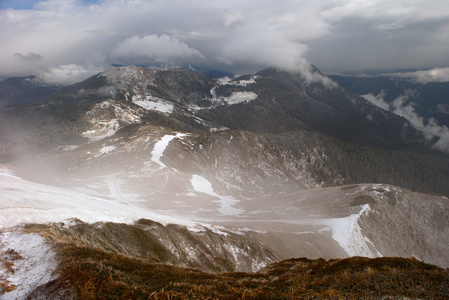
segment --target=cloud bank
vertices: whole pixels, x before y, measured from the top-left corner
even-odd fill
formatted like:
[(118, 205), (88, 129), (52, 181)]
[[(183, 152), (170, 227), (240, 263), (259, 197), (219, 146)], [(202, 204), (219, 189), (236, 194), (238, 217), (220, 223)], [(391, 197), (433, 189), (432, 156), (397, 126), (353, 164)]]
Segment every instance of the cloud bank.
[(88, 74), (116, 63), (139, 64), (151, 62), (190, 64), (204, 68), (211, 68), (240, 74), (257, 71), (269, 65), (291, 71), (306, 72), (314, 80), (309, 60), (323, 70), (337, 71), (361, 68), (393, 67), (422, 68), (447, 67), (449, 40), (449, 2), (445, 0), (416, 0), (409, 2), (386, 0), (370, 1), (348, 0), (322, 1), (299, 0), (293, 1), (258, 0), (238, 1), (173, 0), (159, 1), (127, 0), (106, 0), (98, 1), (62, 0), (34, 1), (34, 8), (25, 10), (9, 8), (0, 10), (0, 40), (5, 41), (0, 49), (0, 78), (38, 74), (43, 78), (57, 79), (57, 74), (61, 74), (62, 82), (66, 82), (65, 74)]
[(435, 68), (428, 70), (423, 70), (412, 72), (392, 73), (384, 74), (387, 76), (409, 79), (419, 83), (440, 82), (449, 82), (449, 66), (444, 68)]
[(385, 91), (383, 90), (377, 95), (373, 95), (372, 93), (363, 95), (361, 96), (370, 102), (378, 107), (388, 111), (390, 110), (390, 104), (384, 101), (385, 93)]
[(111, 54), (112, 57), (123, 58), (127, 61), (132, 62), (149, 60), (164, 61), (169, 61), (173, 59), (187, 59), (192, 57), (203, 58), (205, 57), (197, 50), (190, 47), (185, 43), (181, 41), (177, 38), (166, 34), (160, 36), (156, 35), (148, 35), (143, 37), (135, 36), (126, 39), (122, 42), (119, 43), (112, 49)]
[(73, 64), (66, 65), (60, 65), (56, 67), (51, 67), (44, 71), (37, 72), (35, 80), (46, 83), (50, 84), (63, 85), (67, 85), (79, 82), (91, 76), (104, 70), (99, 68), (87, 68), (79, 65)]
[(444, 125), (440, 125), (433, 117), (427, 120), (417, 114), (415, 110), (413, 102), (406, 105), (405, 104), (408, 98), (413, 96), (414, 92), (409, 90), (403, 93), (390, 104), (384, 100), (385, 93), (382, 91), (377, 95), (370, 94), (362, 95), (366, 100), (383, 109), (391, 112), (408, 120), (413, 127), (423, 133), (427, 141), (430, 142), (436, 138), (439, 140), (430, 146), (435, 149), (449, 154), (449, 128)]

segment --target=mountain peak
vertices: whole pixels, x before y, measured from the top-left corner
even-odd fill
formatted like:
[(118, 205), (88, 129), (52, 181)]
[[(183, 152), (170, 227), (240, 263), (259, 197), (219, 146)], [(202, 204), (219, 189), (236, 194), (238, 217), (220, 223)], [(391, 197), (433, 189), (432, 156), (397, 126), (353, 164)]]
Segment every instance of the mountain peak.
[(154, 76), (156, 72), (155, 70), (151, 70), (135, 66), (128, 66), (112, 67), (105, 71), (97, 75), (97, 77), (105, 77), (108, 83), (115, 85), (122, 85), (127, 82), (134, 83), (141, 81), (151, 82), (154, 80)]

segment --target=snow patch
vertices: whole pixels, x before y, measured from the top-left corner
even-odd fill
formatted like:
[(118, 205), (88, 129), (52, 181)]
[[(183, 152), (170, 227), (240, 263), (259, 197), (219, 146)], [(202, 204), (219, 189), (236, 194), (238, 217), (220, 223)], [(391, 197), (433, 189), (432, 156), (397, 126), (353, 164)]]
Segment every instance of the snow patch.
[(11, 287), (15, 287), (15, 289), (0, 296), (0, 299), (25, 299), (29, 293), (39, 286), (47, 283), (53, 279), (53, 273), (56, 269), (57, 265), (55, 254), (40, 235), (36, 234), (27, 234), (23, 233), (18, 229), (11, 231), (5, 231), (1, 232), (0, 237), (1, 256), (2, 260), (7, 261), (11, 267), (7, 268), (5, 264), (0, 264), (0, 282), (5, 283)]
[[(244, 91), (232, 92), (231, 96), (227, 97), (217, 97), (215, 89), (219, 86), (215, 86), (209, 91), (212, 96), (212, 101), (217, 102), (222, 101), (230, 105), (247, 102), (257, 99), (257, 94), (253, 92), (248, 91)], [(229, 81), (229, 77), (225, 77), (219, 80), (219, 85), (225, 85), (240, 86), (245, 87), (251, 84), (256, 83), (256, 79), (260, 77), (255, 75), (250, 77), (250, 79), (244, 80), (237, 80)]]
[(79, 145), (70, 145), (68, 146), (62, 147), (58, 147), (58, 150), (62, 149), (60, 150), (64, 151), (71, 151), (76, 149), (80, 147)]
[(228, 77), (230, 76), (224, 76), (226, 77), (221, 77), (216, 79), (220, 82), (218, 83), (224, 84), (228, 83), (233, 80), (231, 79), (233, 78)]
[(163, 113), (167, 113), (171, 114), (173, 112), (174, 106), (173, 104), (164, 103), (150, 100), (136, 100), (138, 101), (133, 101), (135, 104), (147, 110), (151, 110), (158, 111)]
[(82, 136), (87, 138), (92, 142), (101, 140), (108, 137), (112, 136), (116, 133), (119, 128), (119, 123), (117, 119), (112, 119), (114, 120), (106, 121), (99, 121), (95, 127), (99, 129), (91, 130), (89, 130), (82, 133)]
[(213, 190), (212, 185), (208, 180), (201, 176), (197, 175), (193, 175), (191, 181), (193, 187), (196, 192), (204, 193), (211, 196), (219, 199), (220, 206), (218, 211), (224, 215), (236, 215), (240, 214), (244, 212), (244, 210), (233, 207), (238, 201), (229, 197), (222, 196), (218, 194)]
[(159, 111), (159, 112), (172, 114), (174, 107), (173, 103), (169, 103), (160, 98), (154, 97), (150, 95), (147, 95), (144, 99), (140, 96), (133, 96), (132, 98), (132, 102), (141, 107), (147, 110)]
[(227, 250), (227, 251), (231, 253), (235, 261), (238, 265), (240, 261), (239, 257), (241, 254), (241, 249), (237, 248), (235, 245), (231, 244), (225, 244), (223, 245)]
[(350, 256), (378, 257), (383, 255), (375, 249), (374, 245), (368, 238), (364, 236), (358, 222), (360, 217), (363, 215), (367, 215), (371, 210), (369, 204), (365, 204), (359, 213), (350, 215), (349, 217), (343, 218), (325, 219), (320, 221), (319, 223), (329, 226), (332, 232), (332, 237), (346, 252)]
[(245, 91), (246, 92), (233, 92), (231, 96), (223, 98), (223, 102), (224, 101), (231, 105), (240, 103), (249, 102), (256, 99), (257, 98), (257, 94), (253, 92), (249, 92)]
[(93, 157), (99, 157), (101, 156), (109, 153), (116, 149), (116, 146), (112, 145), (108, 146), (106, 146), (99, 150), (99, 154), (98, 154)]
[(82, 133), (83, 136), (87, 138), (92, 142), (100, 140), (114, 135), (122, 125), (120, 124), (133, 124), (141, 122), (139, 112), (112, 99), (109, 99), (97, 104), (89, 111), (85, 115), (91, 125), (91, 129)]
[(219, 78), (218, 81), (219, 81), (221, 85), (225, 85), (242, 86), (246, 87), (246, 86), (257, 83), (256, 82), (256, 78), (257, 79), (261, 77), (257, 75), (253, 75), (248, 79), (236, 80), (232, 80), (228, 77)]
[[(236, 92), (232, 92), (231, 96), (227, 97), (217, 97), (214, 88), (211, 91), (212, 97), (213, 95), (212, 101), (215, 102), (224, 102), (230, 105), (247, 102), (253, 101), (253, 100), (257, 99), (257, 94), (253, 92), (245, 91)], [(195, 110), (204, 109), (204, 107), (191, 107), (191, 109)]]
[(139, 202), (143, 201), (139, 199), (139, 195), (137, 194), (127, 193), (122, 190), (121, 186), (124, 182), (118, 179), (114, 176), (111, 176), (104, 179), (105, 183), (107, 184), (112, 198), (122, 203), (135, 202)]
[(114, 67), (107, 70), (99, 74), (97, 77), (106, 77), (109, 84), (122, 88), (126, 87), (127, 83), (136, 83), (141, 86), (145, 86), (148, 84), (152, 83), (154, 79), (154, 75), (155, 71), (145, 69), (146, 77), (143, 71), (144, 69), (134, 66), (121, 66), (119, 67)]
[(21, 178), (15, 175), (15, 174), (12, 170), (6, 169), (0, 169), (0, 175), (5, 176), (3, 177), (8, 177), (20, 179)]
[(177, 216), (171, 216), (158, 213), (130, 201), (122, 202), (123, 195), (115, 185), (113, 191), (114, 199), (106, 199), (78, 192), (72, 189), (67, 189), (34, 183), (12, 175), (8, 169), (0, 169), (0, 229), (8, 228), (27, 223), (41, 223), (60, 222), (68, 219), (77, 218), (86, 223), (105, 222), (114, 222), (131, 224), (142, 217), (164, 224), (177, 224), (185, 226), (194, 231), (203, 231), (211, 226)]
[(186, 135), (184, 134), (178, 133), (175, 135), (164, 135), (155, 145), (151, 153), (153, 155), (152, 156), (151, 160), (159, 165), (161, 167), (158, 169), (162, 169), (167, 167), (165, 164), (160, 161), (160, 159), (162, 156), (170, 141), (174, 139), (175, 138), (180, 138)]

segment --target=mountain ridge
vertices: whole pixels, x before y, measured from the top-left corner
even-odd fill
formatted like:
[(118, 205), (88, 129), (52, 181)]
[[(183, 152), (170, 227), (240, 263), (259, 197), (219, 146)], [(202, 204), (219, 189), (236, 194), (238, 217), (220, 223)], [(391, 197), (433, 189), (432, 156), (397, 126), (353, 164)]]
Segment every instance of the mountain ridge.
[[(235, 105), (244, 106), (252, 102), (259, 92), (259, 97), (266, 98), (270, 101), (263, 100), (268, 109), (276, 108), (268, 104), (274, 99), (284, 109), (272, 111), (275, 115), (281, 113), (289, 117), (291, 125), (287, 121), (283, 126), (290, 130), (301, 128), (302, 123), (324, 133), (335, 135), (329, 128), (333, 126), (340, 126), (342, 131), (348, 131), (354, 121), (361, 122), (368, 117), (368, 113), (359, 110), (355, 105), (369, 107), (370, 104), (347, 93), (335, 85), (328, 85), (318, 82), (309, 82), (300, 75), (283, 72), (273, 68), (268, 68), (253, 75), (247, 75), (222, 83), (204, 73), (187, 69), (151, 70), (131, 66), (113, 67), (82, 82), (63, 88), (52, 97), (44, 101), (51, 103), (57, 101), (75, 99), (80, 102), (106, 100), (109, 96), (117, 100), (121, 99), (132, 102), (136, 100), (149, 101), (152, 97), (156, 100), (163, 100), (178, 104), (180, 109), (184, 109), (184, 113), (191, 118), (185, 111), (194, 109), (201, 111), (203, 116), (208, 117), (208, 112), (212, 109), (221, 109), (221, 113), (227, 114), (225, 108), (231, 107)], [(246, 95), (246, 97), (235, 102), (227, 102), (231, 105), (223, 105), (231, 95)], [(267, 126), (257, 122), (252, 126), (253, 130), (257, 130), (257, 126), (262, 126), (263, 131), (270, 130)], [(363, 117), (350, 122), (349, 115), (362, 113)], [(304, 110), (309, 110), (316, 120), (298, 110), (298, 104)], [(252, 129), (244, 126), (235, 124), (233, 129)], [(325, 120), (333, 122), (330, 126), (319, 125)], [(330, 80), (317, 71), (315, 73), (324, 78)], [(198, 102), (209, 107), (196, 106)], [(378, 120), (383, 116), (370, 116)], [(263, 80), (262, 84), (257, 84), (256, 80)], [(374, 107), (370, 107), (369, 113), (373, 111)], [(258, 103), (262, 100), (258, 99), (253, 103)], [(320, 113), (326, 117), (320, 119)], [(245, 109), (250, 114), (252, 109)], [(245, 81), (246, 78), (253, 78), (249, 81)], [(344, 123), (348, 123), (345, 127), (341, 127)], [(217, 121), (209, 117), (210, 121)], [(227, 122), (224, 118), (220, 122)], [(294, 120), (299, 123), (295, 125)], [(286, 95), (285, 90), (289, 91)]]
[[(25, 299), (79, 299), (100, 297), (110, 299), (158, 299), (166, 297), (206, 299), (212, 297), (219, 299), (273, 297), (282, 298), (333, 298), (337, 297), (382, 299), (386, 296), (397, 298), (408, 297), (431, 298), (445, 298), (448, 294), (449, 271), (422, 262), (415, 258), (403, 258), (391, 257), (370, 259), (362, 257), (354, 257), (343, 259), (321, 259), (295, 258), (272, 263), (254, 272), (208, 272), (160, 261), (156, 258), (142, 256), (111, 249), (105, 240), (92, 241), (88, 234), (99, 229), (102, 224), (86, 225), (78, 221), (64, 228), (57, 224), (47, 225), (29, 225), (19, 238), (26, 239), (39, 232), (49, 240), (55, 252), (64, 259), (56, 266), (51, 266), (58, 275), (51, 280), (26, 287), (9, 283), (1, 283), (8, 296), (13, 294)], [(134, 227), (121, 224), (104, 224), (103, 231), (113, 228), (123, 233), (131, 233), (131, 239), (127, 242), (128, 246), (133, 244), (135, 235), (142, 234), (142, 228), (155, 232), (155, 226), (160, 226), (146, 220), (142, 220)], [(12, 269), (22, 261), (27, 259), (23, 250), (15, 248), (9, 250), (8, 261)], [(146, 239), (145, 243), (136, 244), (137, 248), (157, 250), (159, 257), (164, 257), (164, 249)], [(221, 263), (226, 266), (226, 261), (218, 259), (215, 263)], [(42, 259), (49, 259), (43, 255)], [(23, 281), (34, 282), (29, 279)]]
[[(136, 128), (148, 125), (159, 126), (176, 131), (197, 134), (209, 134), (230, 130), (242, 130), (261, 135), (284, 135), (283, 141), (274, 142), (281, 151), (297, 151), (291, 147), (302, 147), (297, 143), (292, 143), (287, 140), (308, 135), (300, 133), (295, 137), (295, 132), (316, 132), (351, 142), (348, 146), (331, 144), (329, 151), (336, 147), (346, 152), (347, 162), (351, 167), (357, 164), (349, 162), (350, 150), (368, 155), (368, 167), (379, 154), (387, 160), (382, 151), (368, 150), (364, 145), (386, 149), (399, 160), (404, 160), (393, 151), (403, 150), (427, 154), (423, 156), (405, 153), (405, 158), (417, 161), (417, 167), (410, 172), (424, 184), (408, 176), (408, 180), (398, 181), (400, 172), (405, 169), (400, 164), (389, 162), (384, 165), (397, 165), (392, 171), (398, 179), (388, 178), (389, 171), (372, 170), (374, 175), (379, 172), (379, 176), (358, 177), (361, 171), (340, 166), (339, 171), (328, 177), (319, 174), (319, 182), (324, 181), (326, 186), (339, 183), (382, 182), (382, 177), (388, 183), (399, 185), (425, 192), (448, 193), (438, 178), (448, 178), (443, 170), (446, 163), (444, 157), (431, 159), (433, 155), (440, 156), (420, 143), (425, 139), (405, 119), (383, 111), (361, 97), (357, 97), (340, 88), (325, 85), (319, 82), (308, 83), (298, 75), (294, 75), (271, 68), (266, 69), (254, 75), (247, 75), (228, 81), (221, 82), (203, 73), (186, 69), (166, 70), (151, 70), (130, 66), (120, 66), (98, 74), (80, 83), (64, 88), (49, 98), (32, 106), (11, 108), (0, 110), (1, 134), (0, 152), (4, 162), (18, 158), (18, 153), (27, 153), (37, 151), (46, 152), (52, 147), (66, 145), (81, 145), (111, 137), (121, 131), (132, 131)], [(427, 164), (436, 170), (432, 175), (427, 171), (422, 175), (417, 172)], [(297, 166), (303, 154), (297, 153), (295, 158)], [(314, 173), (322, 167), (313, 166)], [(360, 161), (361, 157), (358, 153), (354, 158)], [(363, 144), (360, 148), (350, 145)], [(325, 137), (319, 137), (316, 141), (320, 141)]]
[[(83, 297), (85, 281), (79, 281), (77, 270), (89, 270), (87, 282), (97, 282), (104, 274), (109, 288), (121, 290), (131, 284), (134, 293), (146, 293), (148, 286), (136, 284), (133, 277), (124, 283), (114, 279), (117, 274), (128, 275), (128, 270), (141, 270), (145, 276), (161, 276), (161, 289), (168, 285), (159, 271), (217, 278), (213, 275), (179, 267), (191, 267), (211, 272), (234, 271), (256, 271), (273, 262), (279, 263), (260, 272), (286, 272), (284, 279), (302, 274), (285, 270), (281, 266), (319, 265), (330, 269), (341, 260), (324, 263), (324, 259), (364, 256), (372, 258), (386, 256), (415, 257), (444, 268), (448, 267), (449, 227), (449, 203), (448, 198), (449, 158), (428, 149), (421, 134), (404, 119), (382, 110), (366, 100), (323, 80), (313, 80), (268, 68), (257, 74), (219, 80), (193, 70), (147, 70), (135, 67), (123, 66), (96, 75), (83, 82), (63, 88), (45, 99), (25, 106), (12, 106), (0, 109), (0, 149), (4, 165), (0, 165), (0, 210), (4, 215), (0, 224), (1, 294), (25, 297)], [(404, 281), (397, 269), (378, 274), (374, 269), (377, 261), (351, 258), (348, 265), (364, 264), (363, 272)], [(400, 260), (409, 270), (416, 267), (416, 260)], [(103, 285), (96, 283), (91, 295), (101, 295)], [(293, 257), (305, 257), (317, 259), (284, 261)], [(347, 281), (349, 270), (336, 276)], [(158, 287), (150, 295), (165, 295)], [(34, 255), (27, 245), (42, 250)], [(276, 282), (275, 277), (263, 277), (258, 279)], [(360, 287), (362, 295), (375, 295)], [(445, 270), (433, 269), (441, 277)], [(230, 276), (252, 276), (234, 272)], [(255, 287), (266, 294), (266, 286)], [(445, 293), (444, 280), (438, 289)], [(246, 293), (261, 295), (248, 288)], [(421, 263), (417, 269), (429, 268)], [(37, 279), (36, 273), (47, 275)]]

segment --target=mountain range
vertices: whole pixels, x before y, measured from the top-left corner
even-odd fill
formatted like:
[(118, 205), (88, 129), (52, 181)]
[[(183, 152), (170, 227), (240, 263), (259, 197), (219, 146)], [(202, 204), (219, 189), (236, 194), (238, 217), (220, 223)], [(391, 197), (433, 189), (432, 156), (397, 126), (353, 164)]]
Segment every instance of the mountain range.
[[(403, 115), (382, 108), (367, 97), (340, 86), (339, 80), (333, 80), (314, 69), (311, 74), (293, 74), (272, 68), (236, 78), (218, 78), (190, 69), (151, 70), (134, 66), (122, 66), (111, 68), (76, 84), (64, 87), (44, 86), (34, 82), (27, 98), (15, 90), (36, 79), (30, 77), (2, 82), (0, 86), (0, 117), (1, 237), (3, 270), (0, 276), (4, 299), (33, 297), (54, 298), (66, 294), (81, 299), (86, 288), (72, 278), (74, 270), (85, 264), (111, 271), (121, 267), (108, 260), (128, 259), (137, 264), (173, 265), (208, 272), (256, 272), (275, 262), (296, 257), (332, 259), (359, 256), (372, 258), (387, 256), (412, 257), (445, 269), (449, 267), (449, 200), (449, 158), (442, 148), (434, 147), (445, 138), (431, 135)], [(91, 260), (71, 259), (82, 256), (90, 252)], [(37, 252), (23, 245), (33, 245)]]

